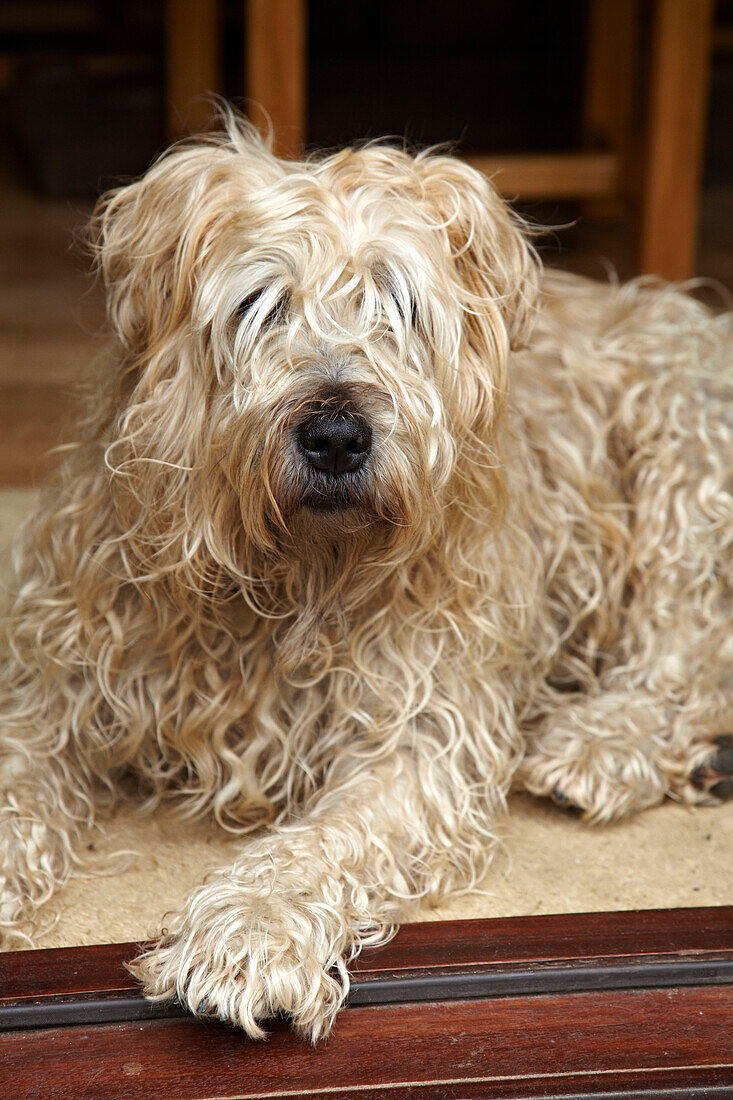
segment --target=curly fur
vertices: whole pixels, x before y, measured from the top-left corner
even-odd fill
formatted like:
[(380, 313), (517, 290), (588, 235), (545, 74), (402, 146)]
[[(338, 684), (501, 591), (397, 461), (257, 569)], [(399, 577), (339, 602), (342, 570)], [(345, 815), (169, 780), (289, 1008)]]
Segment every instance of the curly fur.
[[(117, 367), (16, 553), (17, 596), (6, 621), (7, 652), (0, 701), (2, 780), (0, 928), (12, 938), (82, 860), (81, 840), (102, 807), (121, 797), (176, 798), (184, 815), (212, 814), (223, 827), (247, 834), (237, 863), (216, 873), (194, 894), (166, 936), (134, 964), (147, 992), (235, 1022), (256, 1037), (266, 1016), (284, 1010), (311, 1039), (326, 1034), (348, 990), (347, 962), (365, 945), (385, 941), (416, 901), (472, 888), (485, 874), (510, 784), (572, 801), (599, 823), (672, 797), (696, 802), (711, 796), (691, 780), (718, 736), (733, 729), (731, 613), (733, 517), (733, 391), (731, 323), (673, 288), (648, 281), (607, 287), (541, 271), (525, 229), (481, 175), (451, 157), (373, 144), (298, 163), (280, 162), (246, 125), (231, 116), (223, 135), (175, 147), (141, 179), (102, 198), (92, 228), (118, 346)], [(375, 440), (367, 463), (324, 496), (299, 459), (293, 433), (313, 402), (348, 401), (369, 419)]]

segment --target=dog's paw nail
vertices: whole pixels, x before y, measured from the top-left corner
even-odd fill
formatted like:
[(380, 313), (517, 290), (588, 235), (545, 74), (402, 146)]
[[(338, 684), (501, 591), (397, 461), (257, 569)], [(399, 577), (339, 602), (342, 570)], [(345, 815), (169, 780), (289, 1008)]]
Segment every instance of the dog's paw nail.
[(555, 787), (550, 796), (553, 803), (564, 810), (570, 815), (581, 815), (583, 812), (581, 808), (571, 801), (570, 797), (563, 792), (560, 788)]
[(726, 801), (733, 798), (733, 778), (729, 778), (720, 781), (714, 784), (710, 789), (711, 794), (722, 801)]
[(713, 740), (717, 749), (706, 762), (700, 765), (691, 773), (690, 780), (692, 786), (721, 800), (727, 800), (733, 798), (733, 737), (729, 735), (720, 735)]
[(726, 746), (719, 749), (711, 761), (711, 768), (718, 774), (727, 776), (733, 774), (733, 746)]
[(691, 774), (690, 779), (692, 786), (699, 790), (705, 789), (706, 784), (707, 770), (705, 766), (699, 765)]

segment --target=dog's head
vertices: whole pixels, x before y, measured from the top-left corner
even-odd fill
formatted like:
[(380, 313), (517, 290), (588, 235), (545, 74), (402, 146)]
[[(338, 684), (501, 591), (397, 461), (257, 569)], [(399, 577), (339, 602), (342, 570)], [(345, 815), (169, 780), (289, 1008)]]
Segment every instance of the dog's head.
[(522, 340), (533, 299), (535, 264), (518, 222), (484, 177), (456, 159), (426, 152), (414, 156), (379, 142), (298, 163), (278, 160), (247, 125), (232, 119), (224, 136), (174, 148), (140, 180), (103, 198), (96, 217), (99, 258), (108, 290), (111, 317), (123, 348), (120, 397), (107, 454), (119, 505), (128, 509), (126, 523), (148, 542), (149, 557), (204, 557), (231, 572), (252, 573), (252, 559), (312, 564), (327, 551), (404, 561), (439, 533), (450, 509), (492, 508), (500, 494), (495, 432), (510, 345)]

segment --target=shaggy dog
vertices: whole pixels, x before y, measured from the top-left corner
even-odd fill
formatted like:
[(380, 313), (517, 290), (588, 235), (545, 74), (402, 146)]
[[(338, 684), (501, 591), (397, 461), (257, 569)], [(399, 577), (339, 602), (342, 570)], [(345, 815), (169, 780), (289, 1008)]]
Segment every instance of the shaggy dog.
[(1, 928), (12, 936), (82, 860), (84, 832), (113, 798), (176, 799), (187, 816), (206, 814), (245, 835), (237, 862), (216, 872), (191, 897), (162, 940), (133, 964), (147, 994), (234, 1022), (256, 1037), (263, 1018), (282, 1011), (312, 1040), (327, 1033), (348, 989), (347, 963), (364, 946), (385, 941), (414, 904), (472, 888), (485, 875), (510, 784), (578, 806), (590, 821), (603, 822), (671, 798), (711, 802), (730, 793), (733, 719), (733, 387), (731, 322), (664, 284), (605, 286), (541, 272), (524, 228), (481, 174), (451, 157), (373, 144), (298, 163), (278, 161), (246, 125), (231, 118), (223, 135), (176, 147), (139, 180), (104, 197), (95, 218), (95, 238), (118, 347), (117, 365), (17, 555), (17, 595), (9, 616), (0, 718), (3, 750)]

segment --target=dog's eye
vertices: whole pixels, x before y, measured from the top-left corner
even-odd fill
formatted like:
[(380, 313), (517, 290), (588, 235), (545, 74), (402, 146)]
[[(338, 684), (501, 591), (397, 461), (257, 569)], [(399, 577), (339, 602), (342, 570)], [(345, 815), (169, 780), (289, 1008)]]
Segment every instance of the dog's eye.
[(242, 320), (252, 312), (262, 296), (263, 291), (257, 291), (247, 296), (241, 300), (235, 312), (235, 319)]
[(245, 320), (256, 318), (260, 325), (269, 326), (281, 320), (287, 310), (289, 302), (289, 295), (285, 293), (280, 295), (269, 308), (266, 314), (262, 315), (262, 309), (266, 307), (267, 290), (259, 290), (247, 296), (241, 300), (235, 312), (234, 320), (238, 324)]
[[(416, 298), (410, 285), (405, 279), (397, 278), (385, 267), (378, 265), (372, 273), (375, 286), (384, 303), (386, 298), (390, 299), (403, 326), (415, 330), (420, 327), (420, 322)], [(383, 313), (392, 313), (391, 308), (383, 306)]]
[(407, 302), (400, 296), (393, 294), (393, 299), (397, 308), (401, 320), (406, 324), (409, 320), (410, 327), (414, 330), (419, 328), (419, 318), (417, 304), (413, 296), (411, 294)]
[(414, 330), (418, 328), (419, 324), (419, 318), (416, 300), (411, 291), (405, 286), (398, 288), (392, 284), (388, 284), (388, 292), (395, 306), (401, 322)]

